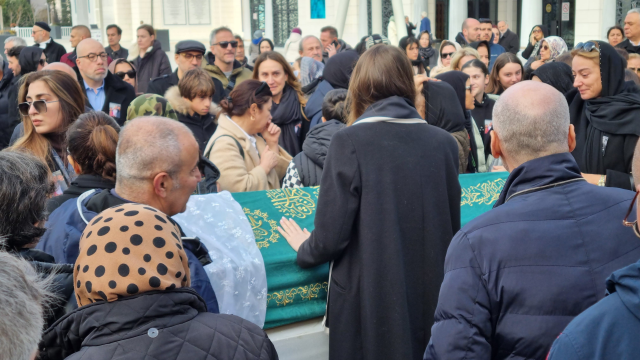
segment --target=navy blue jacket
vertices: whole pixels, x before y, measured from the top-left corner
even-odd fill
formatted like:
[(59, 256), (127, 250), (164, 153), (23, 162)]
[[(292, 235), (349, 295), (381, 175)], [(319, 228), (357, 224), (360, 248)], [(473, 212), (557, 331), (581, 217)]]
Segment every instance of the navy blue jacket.
[(620, 225), (635, 193), (620, 189), (600, 187), (586, 183), (571, 153), (560, 153), (532, 160), (514, 169), (507, 180), (494, 209), (476, 218), (459, 231), (450, 244), (445, 261), (445, 275), (440, 291), (431, 338), (423, 359), (544, 359), (553, 341), (573, 318), (605, 296), (605, 279), (615, 270), (635, 262), (640, 256), (640, 244), (632, 229)]
[(585, 311), (573, 320), (554, 343), (549, 356), (549, 360), (561, 360), (587, 359), (591, 360), (606, 359), (638, 359), (640, 352), (640, 343), (637, 338), (640, 333), (640, 261), (613, 273), (606, 283), (607, 289), (610, 294), (605, 298)]
[(318, 86), (315, 91), (310, 97), (305, 107), (305, 114), (310, 121), (309, 129), (311, 129), (321, 123), (322, 123), (322, 105), (325, 96), (329, 91), (334, 90), (333, 86), (326, 80), (323, 80)]
[[(74, 264), (78, 256), (79, 250), (79, 242), (87, 223), (98, 214), (86, 207), (89, 201), (96, 196), (105, 195), (102, 191), (110, 192), (110, 190), (97, 190), (93, 193), (87, 192), (77, 198), (68, 200), (51, 213), (45, 225), (46, 231), (36, 246), (36, 249), (43, 251), (53, 256), (57, 264)], [(191, 287), (205, 300), (209, 312), (219, 313), (218, 303), (212, 286), (204, 268), (195, 253), (200, 253), (198, 246), (205, 246), (201, 244), (195, 244), (183, 238), (183, 243), (188, 259), (191, 276)]]

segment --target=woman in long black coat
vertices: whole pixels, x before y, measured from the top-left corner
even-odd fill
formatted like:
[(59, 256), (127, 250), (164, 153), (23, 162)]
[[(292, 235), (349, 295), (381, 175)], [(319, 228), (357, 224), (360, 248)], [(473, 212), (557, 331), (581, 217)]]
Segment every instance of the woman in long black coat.
[(326, 323), (330, 329), (330, 359), (421, 359), (429, 339), (440, 286), (443, 279), (443, 263), (450, 240), (460, 227), (460, 187), (458, 181), (458, 154), (456, 142), (446, 131), (427, 124), (412, 105), (416, 95), (411, 63), (397, 47), (378, 45), (363, 53), (353, 73), (348, 95), (351, 100), (350, 126), (336, 133), (332, 139), (325, 163), (313, 233), (304, 232), (291, 220), (283, 219), (281, 232), (298, 253), (297, 262), (304, 269), (332, 261)]
[(583, 175), (590, 183), (634, 190), (631, 168), (636, 143), (640, 134), (640, 92), (633, 82), (625, 82), (623, 59), (610, 44), (600, 41), (586, 42), (586, 48), (577, 47), (572, 52), (574, 57), (572, 67), (575, 77), (574, 84), (576, 88), (565, 94), (569, 105), (571, 124), (575, 126), (576, 140), (576, 147), (572, 154), (576, 160)]

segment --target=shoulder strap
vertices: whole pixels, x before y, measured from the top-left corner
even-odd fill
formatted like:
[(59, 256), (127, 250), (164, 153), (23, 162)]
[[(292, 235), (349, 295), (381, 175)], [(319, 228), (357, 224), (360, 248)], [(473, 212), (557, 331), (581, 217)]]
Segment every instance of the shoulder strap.
[(228, 86), (227, 84), (226, 90), (230, 91), (229, 92), (233, 90), (235, 86), (237, 78), (237, 77), (243, 72), (241, 71), (237, 73), (232, 75), (229, 79)]
[(245, 158), (244, 150), (243, 149), (241, 145), (237, 139), (230, 135), (222, 135), (215, 139), (214, 140), (211, 147), (204, 156), (208, 159), (213, 148), (217, 140), (222, 137), (229, 137), (233, 139), (236, 144), (243, 159)]

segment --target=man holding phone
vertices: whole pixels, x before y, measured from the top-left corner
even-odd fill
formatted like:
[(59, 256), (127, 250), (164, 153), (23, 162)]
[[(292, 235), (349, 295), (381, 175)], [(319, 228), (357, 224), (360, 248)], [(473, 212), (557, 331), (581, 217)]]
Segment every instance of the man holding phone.
[(331, 26), (326, 26), (321, 29), (320, 41), (321, 41), (324, 50), (323, 53), (323, 62), (325, 62), (331, 57), (337, 53), (342, 52), (348, 50), (352, 50), (352, 48), (342, 40), (338, 39), (338, 33), (336, 28)]

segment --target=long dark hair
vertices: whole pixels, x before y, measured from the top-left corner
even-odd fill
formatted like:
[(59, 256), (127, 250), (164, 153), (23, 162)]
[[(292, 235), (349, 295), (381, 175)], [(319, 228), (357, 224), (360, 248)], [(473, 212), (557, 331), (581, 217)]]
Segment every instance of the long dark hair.
[(96, 175), (115, 182), (116, 178), (116, 150), (120, 128), (115, 120), (101, 111), (93, 111), (81, 115), (76, 122), (72, 124), (67, 132), (67, 145), (69, 154), (73, 159), (76, 164), (80, 166), (83, 175)]

